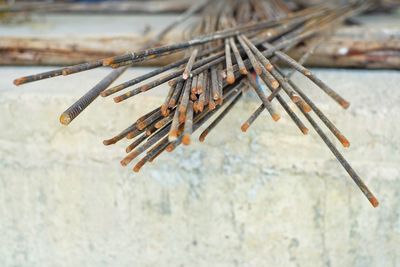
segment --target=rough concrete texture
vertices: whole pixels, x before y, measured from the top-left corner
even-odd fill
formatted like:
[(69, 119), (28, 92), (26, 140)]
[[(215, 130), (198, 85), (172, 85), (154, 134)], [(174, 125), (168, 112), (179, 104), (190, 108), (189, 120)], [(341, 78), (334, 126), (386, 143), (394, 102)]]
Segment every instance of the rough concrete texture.
[[(11, 84), (11, 78), (44, 70), (44, 68), (1, 68), (0, 73), (0, 229), (0, 266), (42, 266), (251, 266), (400, 266), (400, 128), (399, 123), (400, 105), (400, 75), (395, 71), (315, 70), (319, 76), (352, 102), (351, 109), (344, 111), (306, 80), (297, 76), (304, 88), (352, 142), (349, 150), (340, 149), (381, 201), (381, 206), (374, 210), (313, 130), (304, 137), (283, 112), (281, 121), (274, 123), (265, 112), (245, 135), (240, 130), (240, 125), (259, 104), (255, 97), (247, 95), (203, 145), (197, 141), (191, 146), (177, 149), (173, 154), (165, 154), (138, 175), (118, 165), (127, 142), (111, 147), (102, 146), (102, 140), (123, 129), (142, 113), (161, 103), (164, 87), (117, 105), (110, 99), (99, 99), (67, 128), (59, 124), (58, 115), (108, 71), (98, 70), (65, 78), (58, 78), (16, 88)], [(134, 69), (124, 75), (122, 80), (144, 72)]]

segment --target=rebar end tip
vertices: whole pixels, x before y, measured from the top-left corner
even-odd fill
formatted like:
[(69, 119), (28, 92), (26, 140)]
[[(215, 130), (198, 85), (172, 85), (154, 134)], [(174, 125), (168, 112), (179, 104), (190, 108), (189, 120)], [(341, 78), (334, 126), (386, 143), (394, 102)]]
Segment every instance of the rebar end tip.
[(124, 99), (120, 96), (118, 96), (113, 99), (115, 103), (118, 103), (122, 101)]
[(375, 208), (379, 206), (379, 202), (375, 196), (373, 196), (369, 198), (369, 200), (373, 207)]
[(187, 134), (183, 136), (182, 141), (183, 144), (186, 145), (186, 146), (191, 144), (191, 140), (190, 135)]
[(350, 147), (350, 143), (347, 139), (347, 138), (343, 136), (339, 136), (339, 140), (343, 146), (343, 147), (347, 148)]
[(235, 82), (235, 77), (232, 75), (228, 75), (226, 80), (228, 84), (234, 84)]
[(104, 140), (103, 143), (105, 146), (111, 145), (116, 143), (115, 142), (113, 139), (108, 139), (110, 140)]
[(135, 165), (133, 169), (134, 172), (138, 173), (142, 167), (143, 165), (139, 163)]
[(292, 95), (291, 98), (291, 100), (295, 103), (297, 103), (301, 101), (301, 100), (300, 96), (296, 95)]
[(18, 86), (25, 83), (27, 80), (27, 78), (26, 77), (22, 77), (17, 79), (16, 79), (13, 81), (14, 85)]
[(276, 81), (272, 81), (271, 84), (272, 88), (273, 86), (273, 89), (277, 89), (280, 85), (278, 81), (274, 80)]
[(280, 120), (281, 116), (280, 118), (280, 115), (275, 113), (276, 114), (272, 114), (272, 117), (274, 121), (276, 121)]
[(166, 151), (168, 152), (172, 152), (174, 149), (175, 148), (173, 144), (171, 144), (167, 146)]
[(120, 164), (124, 167), (128, 165), (131, 161), (131, 159), (128, 155), (127, 157), (120, 161)]
[(345, 101), (343, 101), (340, 103), (341, 105), (344, 109), (348, 109), (350, 105), (350, 103), (349, 102), (344, 100)]
[(240, 74), (245, 75), (249, 74), (248, 73), (247, 69), (245, 68), (240, 68), (239, 72), (240, 70)]
[(245, 122), (247, 123), (244, 123), (241, 127), (242, 132), (247, 132), (248, 128), (250, 127), (249, 123)]
[(206, 141), (205, 140), (207, 135), (208, 135), (208, 131), (204, 131), (199, 137), (199, 141), (202, 142)]
[(72, 119), (68, 114), (64, 113), (62, 113), (59, 119), (60, 123), (67, 126), (68, 125), (69, 125), (72, 120)]
[(307, 135), (309, 131), (310, 130), (306, 127), (301, 127), (301, 132), (305, 135)]

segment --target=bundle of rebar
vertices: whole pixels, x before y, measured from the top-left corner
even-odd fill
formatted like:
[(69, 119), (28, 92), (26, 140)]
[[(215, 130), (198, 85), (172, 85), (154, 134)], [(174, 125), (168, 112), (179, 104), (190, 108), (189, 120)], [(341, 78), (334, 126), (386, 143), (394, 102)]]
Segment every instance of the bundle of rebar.
[[(118, 103), (166, 84), (169, 90), (162, 104), (139, 118), (128, 127), (113, 137), (102, 142), (106, 145), (114, 144), (124, 139), (132, 140), (125, 150), (127, 154), (120, 163), (125, 167), (141, 155), (145, 154), (132, 169), (137, 172), (146, 164), (154, 161), (158, 156), (166, 151), (171, 152), (180, 145), (189, 145), (192, 141), (193, 133), (204, 128), (199, 137), (201, 143), (211, 133), (241, 98), (247, 88), (254, 91), (260, 100), (260, 105), (241, 126), (243, 132), (247, 131), (265, 109), (274, 121), (281, 119), (276, 105), (287, 113), (301, 133), (306, 135), (309, 131), (301, 119), (288, 103), (286, 99), (292, 102), (314, 129), (374, 207), (378, 206), (379, 202), (310, 114), (313, 112), (345, 148), (351, 145), (347, 139), (297, 84), (291, 78), (296, 71), (312, 82), (330, 98), (346, 110), (350, 103), (303, 65), (317, 46), (330, 35), (344, 21), (364, 11), (373, 4), (369, 1), (365, 1), (337, 6), (323, 4), (300, 9), (294, 2), (278, 0), (227, 0), (212, 2), (210, 0), (201, 2), (190, 8), (164, 30), (142, 50), (16, 79), (14, 83), (18, 85), (57, 76), (68, 75), (105, 66), (115, 69), (60, 116), (60, 123), (67, 125), (73, 120), (93, 101), (100, 95), (106, 97), (117, 94), (113, 100)], [(145, 61), (183, 51), (186, 55), (182, 59), (115, 86), (109, 87), (129, 66), (137, 62)], [(155, 46), (158, 40), (174, 27), (182, 23), (195, 13), (200, 13), (196, 23), (192, 24), (186, 41), (163, 46)], [(287, 55), (288, 51), (302, 42), (311, 38), (315, 44), (297, 61)], [(284, 72), (281, 68), (281, 63), (291, 68), (290, 72)]]

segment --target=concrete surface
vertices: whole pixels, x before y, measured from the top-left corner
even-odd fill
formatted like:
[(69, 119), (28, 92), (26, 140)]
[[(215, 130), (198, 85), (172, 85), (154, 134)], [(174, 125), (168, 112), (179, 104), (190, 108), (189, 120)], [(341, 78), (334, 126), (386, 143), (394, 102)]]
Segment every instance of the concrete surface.
[[(58, 78), (16, 88), (10, 82), (15, 77), (44, 70), (46, 68), (0, 68), (0, 229), (0, 266), (280, 266), (400, 266), (400, 128), (399, 123), (400, 75), (393, 71), (360, 71), (316, 70), (318, 75), (353, 103), (345, 112), (308, 82), (299, 77), (305, 89), (352, 142), (350, 149), (342, 151), (380, 200), (382, 205), (374, 210), (313, 131), (303, 137), (286, 115), (276, 124), (265, 113), (245, 135), (238, 128), (258, 104), (256, 98), (248, 95), (218, 127), (219, 133), (211, 134), (205, 143), (177, 149), (174, 153), (161, 156), (157, 162), (144, 168), (140, 175), (118, 165), (127, 142), (113, 147), (103, 147), (101, 141), (124, 128), (138, 116), (161, 102), (165, 87), (117, 105), (110, 99), (100, 99), (67, 128), (58, 124), (58, 115), (108, 71), (98, 70), (65, 78)], [(124, 75), (123, 80), (143, 72), (135, 69)]]

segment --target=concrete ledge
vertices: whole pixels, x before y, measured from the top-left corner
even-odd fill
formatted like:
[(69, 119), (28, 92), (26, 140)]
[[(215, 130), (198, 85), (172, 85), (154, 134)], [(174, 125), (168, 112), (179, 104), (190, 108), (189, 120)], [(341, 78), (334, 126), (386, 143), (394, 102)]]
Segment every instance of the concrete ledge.
[[(0, 261), (2, 266), (396, 266), (400, 261), (398, 246), (400, 239), (400, 128), (399, 124), (400, 76), (394, 71), (316, 70), (316, 74), (353, 103), (348, 111), (344, 111), (307, 81), (300, 77), (304, 89), (351, 141), (351, 149), (341, 151), (381, 201), (379, 209), (373, 209), (312, 129), (308, 136), (303, 136), (282, 110), (282, 120), (275, 124), (265, 112), (245, 135), (240, 130), (240, 125), (259, 104), (256, 98), (248, 95), (219, 126), (218, 133), (211, 134), (203, 145), (197, 141), (190, 147), (177, 149), (173, 154), (164, 154), (152, 165), (146, 166), (139, 175), (119, 166), (126, 143), (112, 147), (103, 147), (102, 140), (123, 129), (142, 113), (162, 102), (164, 87), (118, 105), (110, 99), (99, 99), (67, 128), (59, 124), (57, 116), (105, 74), (108, 70), (98, 70), (66, 78), (59, 78), (17, 88), (10, 83), (13, 78), (26, 74), (40, 71), (45, 68), (1, 68), (0, 91), (0, 197), (0, 230), (1, 234)], [(145, 70), (131, 69), (121, 80), (138, 75)]]

